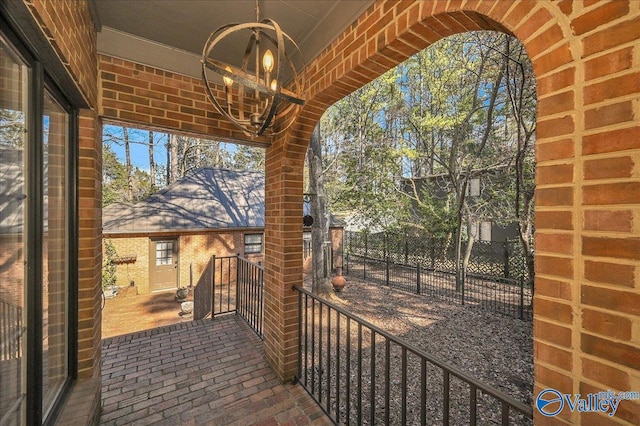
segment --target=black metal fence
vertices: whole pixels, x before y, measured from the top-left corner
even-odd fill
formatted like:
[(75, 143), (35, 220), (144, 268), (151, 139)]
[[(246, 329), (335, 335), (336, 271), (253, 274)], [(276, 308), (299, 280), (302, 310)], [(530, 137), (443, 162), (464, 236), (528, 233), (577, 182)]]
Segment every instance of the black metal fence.
[(321, 299), (304, 289), (295, 287), (298, 292), (299, 326), (299, 342), (297, 379), (336, 424), (372, 424), (376, 423), (404, 425), (409, 424), (431, 425), (436, 424), (503, 424), (532, 425), (532, 408), (500, 391), (482, 383), (443, 362), (431, 357), (418, 348), (404, 342), (381, 329), (353, 315), (328, 301)]
[(237, 313), (244, 318), (247, 322), (258, 335), (263, 339), (264, 291), (264, 266), (254, 263), (242, 257), (238, 256), (237, 263)]
[(239, 255), (233, 256), (214, 256), (210, 258), (205, 269), (199, 279), (194, 292), (194, 319), (202, 319), (211, 314), (212, 318), (218, 315), (236, 313), (244, 319), (261, 338), (263, 337), (263, 292), (264, 270), (262, 265), (254, 263)]
[(23, 328), (22, 307), (16, 305), (0, 299), (0, 360), (3, 361), (22, 357), (22, 346), (19, 342), (24, 329)]
[(214, 266), (213, 273), (212, 296), (212, 318), (219, 314), (235, 313), (237, 310), (236, 302), (237, 288), (237, 272), (239, 255), (234, 256), (213, 256), (213, 262)]
[(212, 311), (213, 274), (215, 261), (215, 256), (212, 256), (208, 262), (203, 272), (199, 278), (194, 289), (194, 309), (193, 314), (195, 320), (206, 318)]
[[(389, 257), (391, 261), (399, 264), (412, 265), (419, 264), (426, 269), (450, 271), (456, 270), (455, 255), (455, 244), (453, 239), (442, 239), (430, 237), (418, 237), (407, 234), (386, 232), (382, 233), (370, 233), (345, 231), (344, 236), (344, 244), (346, 253), (377, 259), (384, 259)], [(533, 278), (528, 276), (527, 264), (520, 241), (514, 240), (507, 240), (502, 242), (492, 241), (488, 242), (476, 241), (473, 246), (467, 273), (481, 275), (517, 279), (523, 279), (526, 286)]]
[(467, 275), (461, 285), (456, 286), (456, 272), (452, 270), (443, 270), (424, 267), (419, 263), (408, 265), (392, 261), (390, 257), (383, 259), (378, 259), (347, 253), (344, 259), (344, 274), (362, 279), (372, 283), (384, 285), (401, 290), (431, 297), (438, 297), (445, 300), (465, 305), (469, 305), (522, 319), (532, 319), (532, 292), (524, 283), (523, 279), (518, 280), (499, 277), (475, 274)]

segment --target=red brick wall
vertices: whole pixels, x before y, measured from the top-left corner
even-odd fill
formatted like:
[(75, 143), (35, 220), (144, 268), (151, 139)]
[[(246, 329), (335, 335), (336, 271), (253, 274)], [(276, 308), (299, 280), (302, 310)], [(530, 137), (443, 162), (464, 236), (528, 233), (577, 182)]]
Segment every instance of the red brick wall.
[[(178, 238), (179, 252), (179, 286), (185, 287), (190, 284), (190, 272), (192, 267), (194, 286), (197, 282), (212, 255), (221, 256), (234, 256), (238, 254), (244, 256), (244, 235), (264, 232), (260, 229), (253, 230), (230, 232), (214, 231), (181, 235), (175, 234), (166, 234), (167, 238)], [(136, 255), (135, 262), (117, 265), (117, 286), (129, 286), (130, 280), (134, 280), (139, 294), (146, 294), (150, 292), (149, 275), (149, 249), (150, 239), (148, 235), (123, 235), (112, 234), (105, 235), (105, 239), (113, 243), (118, 256)], [(249, 254), (245, 256), (252, 261), (258, 262), (263, 260), (262, 254)]]
[[(221, 232), (211, 232), (204, 234), (198, 234), (184, 235), (180, 237), (180, 278), (181, 286), (185, 286), (189, 285), (190, 279), (190, 265), (193, 264), (193, 285), (195, 285), (205, 268), (212, 255), (221, 256), (232, 256), (237, 254), (244, 255), (244, 232), (229, 233)], [(253, 233), (261, 233), (261, 230)]]
[(116, 267), (116, 284), (121, 287), (128, 287), (130, 284), (130, 280), (134, 280), (138, 294), (146, 294), (150, 292), (149, 285), (149, 238), (145, 236), (123, 238), (105, 235), (103, 247), (103, 258), (105, 258), (105, 247), (107, 242), (112, 243), (116, 251), (116, 255), (119, 257), (135, 256), (135, 261), (124, 263), (118, 263)]
[(102, 129), (95, 113), (89, 110), (82, 110), (79, 119), (79, 182), (78, 186), (79, 200), (78, 224), (79, 228), (78, 257), (78, 314), (79, 318), (78, 331), (78, 373), (81, 378), (95, 377), (100, 375), (101, 343), (101, 276), (102, 254), (102, 158), (101, 141)]
[(76, 82), (81, 89), (87, 101), (91, 107), (95, 107), (97, 103), (97, 93), (96, 44), (97, 36), (89, 9), (88, 2), (73, 0), (23, 0), (30, 10), (34, 19), (39, 25), (45, 35), (49, 38), (51, 46), (67, 69), (68, 73)]
[[(640, 135), (638, 94), (640, 90), (640, 2), (628, 1), (553, 2), (437, 1), (413, 2), (379, 1), (307, 68), (311, 94), (296, 127), (279, 139), (267, 150), (267, 287), (272, 298), (265, 304), (267, 356), (283, 378), (291, 376), (296, 366), (290, 350), (296, 331), (291, 318), (295, 301), (288, 289), (300, 280), (297, 253), (290, 253), (285, 248), (298, 246), (298, 236), (286, 225), (295, 223), (297, 212), (288, 204), (291, 194), (299, 194), (302, 177), (300, 162), (314, 126), (327, 106), (434, 41), (453, 33), (478, 29), (501, 29), (512, 32), (526, 45), (538, 80), (538, 184), (536, 218), (537, 240), (556, 241), (537, 251), (537, 273), (534, 327), (536, 391), (550, 386), (571, 394), (597, 390), (635, 390), (640, 388), (640, 237)], [(617, 413), (616, 420), (636, 424), (640, 421), (640, 404), (627, 401)], [(602, 415), (596, 419), (566, 412), (563, 420), (574, 423), (606, 421)]]
[[(537, 139), (538, 183), (536, 222), (538, 249), (534, 326), (536, 391), (550, 386), (571, 394), (597, 389), (640, 390), (640, 311), (640, 165), (639, 85), (640, 77), (640, 1), (505, 1), (483, 0), (429, 1), (382, 1), (378, 1), (306, 68), (310, 86), (308, 101), (296, 125), (268, 146), (266, 158), (266, 264), (265, 354), (281, 378), (291, 378), (296, 368), (295, 344), (297, 336), (296, 296), (290, 287), (301, 282), (302, 268), (300, 220), (304, 156), (313, 128), (328, 106), (423, 48), (450, 34), (477, 29), (491, 29), (510, 32), (523, 42), (532, 60), (538, 83), (538, 116)], [(138, 67), (138, 75), (132, 80), (119, 79), (114, 70), (103, 67), (112, 60), (102, 57), (103, 99), (121, 102), (103, 110), (105, 118), (151, 126), (169, 110), (178, 108), (179, 118), (172, 128), (191, 132), (199, 114), (180, 106), (160, 104), (151, 111), (151, 99), (169, 103), (167, 95), (145, 92), (136, 80), (145, 79), (151, 74), (162, 75), (165, 87), (185, 81), (183, 77)], [(623, 403), (614, 420), (635, 424), (640, 423), (640, 408), (637, 403)], [(588, 415), (565, 413), (563, 422), (605, 422), (605, 416), (592, 419)], [(136, 65), (123, 62), (119, 76), (132, 72)], [(104, 81), (116, 82), (120, 88), (104, 88)], [(197, 92), (197, 81), (182, 90)], [(212, 121), (206, 131), (218, 134)], [(134, 112), (134, 116), (122, 116), (122, 111)], [(141, 98), (125, 98), (123, 93)]]
[[(248, 138), (232, 124), (222, 119), (221, 115), (217, 113), (206, 97), (202, 80), (142, 65), (129, 61), (103, 55), (99, 55), (98, 67), (99, 71), (100, 115), (106, 120), (116, 122), (131, 123), (138, 127), (157, 128), (208, 138), (222, 138), (228, 140), (245, 140)], [(252, 143), (265, 146), (269, 141), (265, 138), (256, 138)], [(213, 87), (212, 91), (223, 90), (222, 87)]]
[(343, 228), (331, 228), (329, 231), (332, 243), (333, 257), (333, 264), (335, 268), (340, 267), (344, 267), (344, 232)]
[[(79, 145), (79, 209), (78, 308), (79, 312), (78, 335), (78, 374), (80, 378), (98, 377), (100, 373), (101, 314), (100, 309), (101, 230), (101, 127), (96, 114), (91, 110), (81, 110), (79, 121), (80, 130)], [(96, 34), (89, 10), (88, 2), (80, 2), (76, 0), (25, 0), (24, 2), (43, 32), (50, 41), (52, 49), (58, 56), (92, 108), (97, 110), (97, 79)]]

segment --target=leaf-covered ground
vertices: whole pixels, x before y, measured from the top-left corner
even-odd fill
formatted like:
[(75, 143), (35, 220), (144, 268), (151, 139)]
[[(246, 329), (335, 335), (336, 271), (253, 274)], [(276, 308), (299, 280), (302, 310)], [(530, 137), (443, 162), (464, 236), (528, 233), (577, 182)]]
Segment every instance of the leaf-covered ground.
[[(479, 381), (489, 385), (526, 404), (531, 405), (533, 382), (533, 362), (532, 323), (468, 306), (463, 306), (370, 283), (347, 276), (347, 285), (342, 292), (334, 294), (332, 301), (357, 316), (422, 350), (433, 358), (440, 360)], [(468, 417), (468, 385), (451, 379), (452, 399), (450, 411), (452, 418), (466, 422)], [(429, 371), (429, 390), (432, 400), (427, 401), (429, 419), (441, 418), (441, 372)], [(483, 424), (501, 420), (498, 406), (492, 401), (488, 403), (479, 396), (478, 420)], [(384, 385), (379, 377), (376, 383), (376, 417), (385, 416)], [(409, 371), (407, 379), (409, 388), (419, 389), (420, 371)], [(400, 424), (398, 409), (392, 409), (390, 423)], [(402, 403), (394, 400), (400, 393), (392, 391), (390, 406), (402, 407)], [(362, 363), (366, 366), (370, 365), (370, 352), (364, 349)], [(376, 353), (376, 364), (380, 365), (386, 362), (383, 354)], [(361, 392), (366, 400), (368, 389), (367, 378), (362, 378), (365, 383)], [(357, 410), (353, 403), (350, 409), (352, 416), (357, 416)], [(396, 379), (392, 387), (400, 386), (401, 380)], [(363, 420), (370, 417), (369, 412), (363, 412)], [(342, 417), (347, 412), (343, 406)], [(523, 419), (519, 419), (523, 424), (529, 424)], [(418, 412), (407, 415), (419, 416)], [(333, 381), (336, 373), (331, 372)]]

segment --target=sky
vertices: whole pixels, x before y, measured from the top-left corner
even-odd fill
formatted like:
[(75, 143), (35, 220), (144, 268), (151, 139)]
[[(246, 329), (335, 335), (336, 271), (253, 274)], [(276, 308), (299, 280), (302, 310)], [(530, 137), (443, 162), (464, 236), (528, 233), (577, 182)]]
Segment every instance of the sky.
[[(140, 129), (128, 128), (130, 144), (131, 160), (133, 166), (145, 171), (150, 172), (148, 145), (149, 131)], [(110, 125), (103, 126), (103, 144), (108, 144), (111, 148), (120, 162), (125, 164), (125, 148), (122, 142), (123, 138), (123, 130), (122, 126)], [(157, 131), (154, 131), (154, 160), (156, 165), (166, 166), (167, 162), (167, 152), (166, 145), (169, 134)], [(237, 149), (237, 145), (233, 143), (222, 143), (221, 147), (231, 154), (235, 153)]]
[[(148, 137), (150, 133), (146, 130), (142, 130), (129, 128), (130, 147), (132, 164), (137, 167), (148, 172), (149, 168)], [(116, 155), (120, 162), (125, 163), (125, 149), (123, 144), (113, 143), (109, 143), (110, 134), (122, 141), (122, 126), (106, 125), (103, 128), (103, 143), (108, 143)], [(165, 145), (167, 141), (168, 133), (154, 132), (154, 159), (157, 164), (166, 164), (166, 158), (167, 154)]]

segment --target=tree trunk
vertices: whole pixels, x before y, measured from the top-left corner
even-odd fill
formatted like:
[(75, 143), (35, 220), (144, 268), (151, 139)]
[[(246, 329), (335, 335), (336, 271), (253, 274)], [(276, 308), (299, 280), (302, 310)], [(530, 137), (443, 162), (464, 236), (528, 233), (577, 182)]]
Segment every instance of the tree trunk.
[(188, 169), (192, 168), (195, 160), (189, 158), (189, 154), (194, 142), (197, 144), (198, 142), (196, 139), (195, 141), (191, 138), (182, 138), (182, 143), (180, 155), (176, 161), (178, 165), (176, 167), (179, 171), (179, 176), (182, 177), (186, 175)]
[(457, 235), (455, 247), (455, 257), (456, 279), (456, 291), (462, 291), (462, 289), (465, 273), (463, 269), (463, 265), (462, 258), (463, 258), (462, 251), (462, 237), (461, 220), (458, 221), (459, 225), (457, 231)]
[(314, 220), (311, 230), (312, 236), (312, 289), (313, 293), (325, 296), (332, 296), (331, 275), (325, 255), (324, 245), (328, 240), (328, 223), (326, 211), (326, 203), (324, 193), (324, 181), (322, 171), (322, 158), (321, 145), (320, 124), (318, 123), (313, 132), (307, 153), (309, 164), (309, 185), (311, 194), (310, 198), (311, 202), (311, 215)]
[(154, 135), (153, 131), (149, 131), (148, 141), (149, 151), (149, 163), (150, 183), (153, 189), (156, 185), (156, 176), (154, 154)]
[(127, 186), (127, 200), (132, 202), (133, 198), (133, 191), (132, 172), (132, 168), (130, 148), (130, 143), (128, 129), (123, 126), (123, 140), (125, 147), (125, 154)]
[(528, 226), (523, 227), (519, 226), (519, 235), (524, 254), (525, 259), (527, 268), (528, 278), (531, 284), (532, 294), (534, 288), (533, 283), (533, 279), (535, 276), (535, 272), (534, 255), (529, 238), (529, 233)]
[[(455, 247), (455, 257), (456, 279), (456, 291), (462, 291), (466, 274), (466, 270), (464, 267), (462, 248), (463, 244), (462, 233), (462, 227), (463, 221), (468, 210), (466, 203), (466, 191), (468, 182), (466, 176), (462, 182), (462, 188), (456, 188), (456, 194), (458, 198), (457, 211), (457, 235)], [(456, 181), (455, 177), (452, 176), (452, 181)]]
[(172, 135), (167, 134), (166, 151), (166, 163), (165, 178), (166, 180), (165, 185), (169, 185), (171, 182), (171, 166), (170, 168), (171, 161), (171, 155)]
[[(517, 125), (517, 134), (516, 134), (518, 146), (515, 162), (516, 193), (514, 207), (516, 219), (518, 220), (518, 228), (521, 245), (526, 262), (528, 278), (533, 296), (534, 290), (534, 282), (535, 272), (533, 247), (530, 239), (533, 227), (533, 215), (535, 182), (527, 187), (525, 176), (525, 167), (526, 157), (530, 149), (530, 144), (533, 143), (532, 137), (535, 133), (535, 124), (527, 126), (523, 111), (526, 111), (524, 92), (528, 80), (533, 78), (532, 70), (527, 71), (520, 61), (517, 69), (520, 75), (520, 79), (514, 78), (514, 84), (512, 88), (509, 66), (505, 68), (507, 76), (507, 90)], [(505, 46), (506, 56), (511, 56), (511, 46), (509, 37), (505, 37)]]
[(477, 230), (476, 223), (473, 219), (468, 205), (465, 205), (465, 209), (467, 220), (467, 234), (468, 238), (467, 243), (465, 248), (465, 252), (462, 261), (462, 268), (463, 274), (462, 279), (464, 284), (468, 272), (469, 262), (472, 253), (472, 249), (477, 238)]
[(171, 161), (169, 166), (170, 170), (170, 179), (168, 183), (172, 183), (177, 180), (178, 176), (178, 136), (174, 134), (175, 135), (171, 135), (171, 139), (170, 150), (171, 150), (170, 157)]

